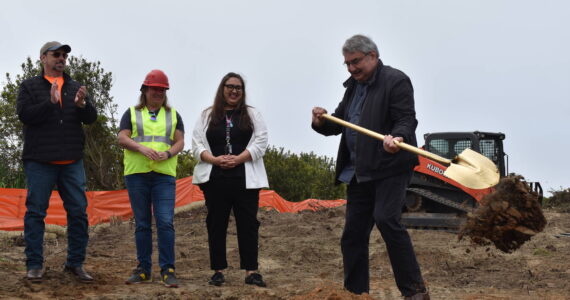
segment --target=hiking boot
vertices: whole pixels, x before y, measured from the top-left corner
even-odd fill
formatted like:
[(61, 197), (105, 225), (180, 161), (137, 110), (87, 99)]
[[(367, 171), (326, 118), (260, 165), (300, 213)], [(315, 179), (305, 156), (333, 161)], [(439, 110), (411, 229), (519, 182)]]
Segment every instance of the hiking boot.
[(93, 282), (93, 277), (85, 271), (85, 269), (81, 266), (72, 267), (72, 266), (65, 265), (64, 270), (64, 271), (68, 272), (72, 274), (79, 280), (83, 282), (88, 283)]
[(167, 268), (169, 269), (162, 270), (161, 273), (161, 280), (166, 287), (175, 288), (179, 287), (178, 286), (178, 281), (175, 276), (174, 269), (172, 268)]
[(266, 283), (263, 281), (262, 276), (261, 274), (257, 273), (252, 273), (245, 278), (245, 283), (248, 284), (252, 285), (256, 285), (260, 287), (266, 287)]
[(208, 282), (211, 285), (220, 286), (226, 281), (222, 272), (215, 272), (214, 274)]
[(125, 284), (134, 284), (151, 282), (152, 281), (152, 277), (150, 273), (141, 268), (135, 268), (137, 269), (133, 270), (132, 274), (125, 282)]
[(29, 269), (26, 274), (26, 279), (30, 281), (30, 282), (37, 283), (41, 282), (43, 279), (43, 275), (44, 271), (43, 268), (39, 268), (35, 269)]

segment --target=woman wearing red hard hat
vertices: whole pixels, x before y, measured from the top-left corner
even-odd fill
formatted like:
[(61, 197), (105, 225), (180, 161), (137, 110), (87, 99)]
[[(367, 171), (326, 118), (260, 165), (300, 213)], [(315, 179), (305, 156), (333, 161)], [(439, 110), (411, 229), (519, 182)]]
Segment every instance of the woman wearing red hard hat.
[(127, 284), (148, 282), (152, 281), (152, 263), (151, 259), (152, 249), (152, 219), (153, 213), (156, 222), (161, 280), (167, 287), (178, 287), (178, 282), (175, 275), (175, 232), (173, 223), (175, 200), (177, 155), (184, 148), (184, 127), (180, 115), (168, 103), (166, 91), (170, 88), (167, 75), (162, 70), (152, 70), (146, 76), (140, 89), (139, 104), (130, 108), (122, 115), (118, 137), (119, 144), (124, 148), (124, 170), (125, 180), (135, 220), (135, 237), (138, 265), (126, 282)]

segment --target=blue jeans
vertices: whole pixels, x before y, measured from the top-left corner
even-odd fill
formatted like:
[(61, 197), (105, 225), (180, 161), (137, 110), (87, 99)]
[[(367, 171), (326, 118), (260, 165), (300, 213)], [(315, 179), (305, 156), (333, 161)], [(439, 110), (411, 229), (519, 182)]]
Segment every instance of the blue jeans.
[(154, 214), (157, 230), (159, 257), (159, 265), (162, 270), (169, 268), (174, 268), (175, 258), (174, 246), (175, 242), (175, 232), (173, 222), (174, 214), (176, 182), (175, 177), (154, 172), (134, 174), (125, 176), (125, 182), (127, 187), (136, 226), (135, 237), (137, 252), (138, 267), (150, 272), (152, 265), (151, 257), (152, 255), (152, 215)]
[(81, 266), (85, 259), (86, 249), (88, 242), (88, 220), (86, 212), (87, 202), (85, 193), (86, 183), (83, 161), (79, 160), (71, 164), (63, 165), (57, 165), (27, 160), (23, 162), (27, 185), (26, 212), (24, 219), (24, 230), (26, 265), (28, 269), (43, 268), (43, 246), (45, 227), (44, 220), (46, 216), (52, 191), (56, 184), (67, 214), (67, 221), (68, 251), (66, 265), (73, 267)]

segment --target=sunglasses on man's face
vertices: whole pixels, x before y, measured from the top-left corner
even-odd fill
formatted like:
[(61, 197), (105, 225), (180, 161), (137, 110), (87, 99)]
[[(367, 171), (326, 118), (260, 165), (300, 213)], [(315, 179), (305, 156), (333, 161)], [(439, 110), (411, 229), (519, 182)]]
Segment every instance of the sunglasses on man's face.
[(68, 56), (68, 53), (62, 52), (51, 52), (52, 56), (56, 58), (59, 58), (61, 55), (65, 60)]

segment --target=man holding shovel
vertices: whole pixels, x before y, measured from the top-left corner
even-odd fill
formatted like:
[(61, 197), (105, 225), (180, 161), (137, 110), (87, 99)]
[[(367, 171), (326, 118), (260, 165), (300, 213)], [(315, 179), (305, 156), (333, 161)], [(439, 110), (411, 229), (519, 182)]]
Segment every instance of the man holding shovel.
[(369, 37), (356, 35), (347, 40), (342, 49), (344, 61), (351, 76), (344, 84), (346, 90), (343, 98), (332, 115), (346, 121), (385, 135), (383, 142), (328, 120), (322, 115), (328, 112), (319, 106), (312, 109), (312, 129), (325, 136), (342, 134), (338, 152), (336, 170), (336, 182), (348, 184), (345, 226), (341, 240), (344, 268), (344, 287), (355, 294), (369, 293), (369, 237), (375, 223), (385, 242), (397, 285), (405, 299), (417, 300), (429, 298), (410, 238), (405, 227), (400, 223), (400, 219), (406, 191), (412, 175), (414, 166), (418, 164), (417, 155), (399, 149), (395, 141), (403, 142), (416, 146), (415, 130), (417, 126), (412, 85), (410, 79), (401, 71), (384, 65), (379, 58), (377, 46)]

